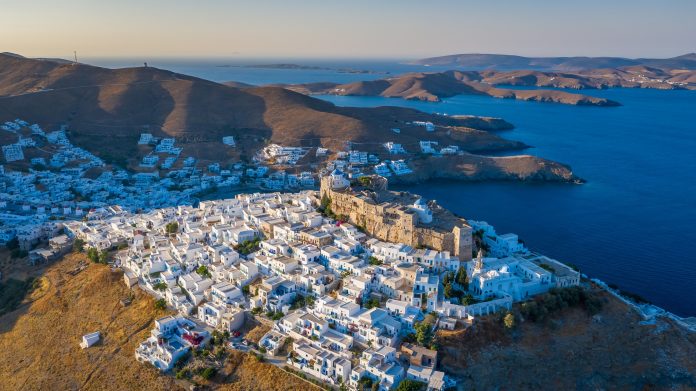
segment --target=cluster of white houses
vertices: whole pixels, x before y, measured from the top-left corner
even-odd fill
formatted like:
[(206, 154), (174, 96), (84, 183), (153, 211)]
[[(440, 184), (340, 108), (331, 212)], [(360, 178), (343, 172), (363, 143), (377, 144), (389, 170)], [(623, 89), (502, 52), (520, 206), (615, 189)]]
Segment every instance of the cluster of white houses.
[[(372, 173), (385, 177), (407, 175), (413, 172), (406, 159), (391, 160), (360, 150), (338, 151), (326, 164), (324, 171), (311, 170), (293, 173), (284, 171), (289, 166), (293, 166), (309, 152), (310, 148), (271, 144), (258, 151), (253, 163), (247, 164), (237, 162), (226, 167), (214, 162), (200, 168), (194, 157), (181, 157), (183, 148), (171, 137), (156, 137), (151, 133), (142, 133), (137, 143), (141, 148), (151, 148), (139, 163), (139, 172), (135, 173), (107, 164), (103, 160), (69, 141), (65, 125), (56, 131), (45, 132), (39, 125), (16, 119), (0, 123), (0, 131), (12, 134), (5, 138), (12, 141), (2, 146), (3, 159), (7, 166), (0, 165), (0, 223), (0, 244), (17, 237), (24, 247), (29, 247), (46, 236), (34, 235), (47, 220), (61, 220), (80, 219), (91, 213), (101, 214), (104, 209), (114, 205), (133, 211), (168, 207), (190, 202), (203, 192), (240, 185), (274, 191), (315, 188), (317, 177), (337, 169), (345, 173), (351, 180)], [(437, 142), (420, 141), (421, 152), (437, 154), (460, 153), (457, 145), (436, 150)], [(389, 155), (408, 155), (403, 145), (387, 141), (384, 145)], [(222, 143), (232, 148), (236, 146), (234, 136), (223, 136)], [(320, 147), (315, 150), (317, 158), (326, 157), (330, 151)], [(432, 131), (433, 123), (413, 122)]]
[[(579, 273), (556, 261), (531, 253), (505, 236), (498, 237), (492, 229), (486, 230), (486, 240), (499, 241), (494, 259), (481, 256), (467, 263), (445, 251), (438, 251), (382, 241), (369, 237), (354, 225), (326, 217), (316, 210), (321, 201), (317, 191), (304, 191), (296, 193), (241, 194), (232, 199), (200, 202), (197, 207), (185, 206), (158, 209), (147, 213), (135, 214), (124, 211), (64, 224), (67, 235), (83, 239), (87, 246), (103, 249), (124, 243), (128, 248), (119, 252), (116, 261), (124, 271), (126, 284), (139, 286), (177, 310), (179, 315), (158, 320), (150, 338), (137, 347), (136, 357), (163, 370), (169, 370), (188, 349), (205, 343), (212, 329), (231, 332), (241, 327), (251, 313), (272, 313), (281, 316), (258, 345), (274, 356), (291, 340), (291, 352), (286, 359), (288, 365), (333, 385), (344, 384), (356, 389), (361, 379), (369, 378), (383, 390), (392, 389), (406, 378), (426, 382), (430, 389), (442, 390), (450, 381), (436, 366), (437, 352), (401, 341), (428, 312), (438, 314), (437, 327), (451, 328), (459, 321), (511, 308), (512, 303), (559, 286), (579, 284)], [(466, 306), (443, 296), (443, 275), (465, 269), (470, 281), (469, 292), (476, 300)], [(427, 205), (421, 201), (418, 212), (427, 214)], [(300, 298), (309, 305), (295, 305)]]
[[(13, 143), (2, 146), (4, 162), (15, 169), (0, 165), (0, 223), (0, 245), (16, 237), (23, 247), (29, 248), (38, 241), (47, 238), (42, 227), (49, 221), (81, 219), (90, 214), (100, 215), (114, 205), (131, 210), (148, 210), (186, 203), (202, 191), (239, 185), (245, 179), (250, 186), (275, 190), (309, 188), (315, 185), (315, 174), (311, 172), (291, 174), (281, 171), (269, 173), (267, 166), (236, 163), (226, 169), (216, 162), (201, 169), (197, 168), (193, 158), (183, 159), (181, 166), (174, 167), (181, 152), (173, 138), (158, 138), (149, 133), (141, 134), (138, 145), (153, 145), (153, 150), (140, 161), (141, 172), (133, 173), (108, 165), (100, 158), (81, 148), (74, 146), (68, 139), (65, 126), (53, 132), (44, 132), (39, 125), (30, 125), (25, 121), (18, 119), (0, 124), (0, 131), (12, 133)], [(223, 141), (230, 146), (234, 146), (234, 138), (228, 135)], [(14, 167), (26, 161), (20, 170)], [(26, 154), (41, 157), (24, 158)]]

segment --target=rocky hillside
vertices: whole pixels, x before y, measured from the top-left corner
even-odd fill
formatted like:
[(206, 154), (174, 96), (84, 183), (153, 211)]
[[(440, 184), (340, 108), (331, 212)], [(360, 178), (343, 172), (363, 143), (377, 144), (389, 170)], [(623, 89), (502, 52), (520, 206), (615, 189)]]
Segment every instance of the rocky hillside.
[(584, 181), (576, 176), (568, 166), (534, 156), (526, 155), (507, 157), (484, 157), (472, 154), (456, 155), (446, 159), (438, 157), (425, 157), (421, 159), (415, 159), (410, 162), (415, 173), (389, 179), (395, 183), (399, 182), (406, 183), (421, 182), (434, 179), (451, 179), (461, 181), (489, 181), (512, 180), (542, 182), (567, 182), (580, 183)]
[(503, 72), (495, 71), (483, 71), (478, 74), (482, 82), (493, 85), (527, 86), (578, 89), (598, 89), (619, 87), (628, 88), (649, 88), (670, 90), (679, 89), (696, 89), (696, 71), (690, 70), (667, 70), (643, 66), (631, 66), (629, 67), (594, 69), (574, 73), (564, 72), (547, 72), (528, 70)]
[(481, 322), (466, 330), (440, 331), (438, 337), (440, 347), (442, 368), (459, 379), (458, 389), (469, 390), (687, 390), (696, 389), (696, 334), (688, 332), (668, 320), (660, 319), (653, 323), (642, 323), (636, 312), (617, 299), (602, 291), (598, 293), (604, 302), (602, 310), (592, 317), (582, 308), (568, 308), (537, 322), (517, 320), (517, 327), (507, 331), (496, 316)]

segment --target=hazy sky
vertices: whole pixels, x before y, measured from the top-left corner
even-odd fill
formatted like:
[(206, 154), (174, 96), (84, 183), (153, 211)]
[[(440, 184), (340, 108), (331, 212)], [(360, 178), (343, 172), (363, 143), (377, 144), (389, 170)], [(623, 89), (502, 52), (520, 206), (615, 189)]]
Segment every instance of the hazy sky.
[(81, 57), (125, 56), (171, 57), (274, 57), (385, 57), (414, 58), (426, 56), (474, 52), (548, 56), (553, 55), (601, 55), (666, 57), (696, 51), (696, 0), (629, 1), (607, 0), (558, 1), (554, 0), (482, 0), (478, 1), (454, 0), (309, 0), (305, 1), (257, 0), (242, 1), (228, 0), (0, 0), (0, 51), (9, 51), (29, 56), (51, 56), (70, 57), (75, 49)]

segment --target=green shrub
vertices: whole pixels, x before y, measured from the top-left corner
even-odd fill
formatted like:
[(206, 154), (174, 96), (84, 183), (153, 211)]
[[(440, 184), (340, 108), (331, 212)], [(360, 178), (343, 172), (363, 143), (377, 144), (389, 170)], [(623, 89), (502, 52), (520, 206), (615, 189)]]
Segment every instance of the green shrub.
[(208, 380), (210, 379), (216, 374), (217, 370), (216, 368), (211, 367), (207, 367), (200, 372), (200, 376), (204, 379)]
[(164, 310), (167, 308), (167, 304), (165, 300), (166, 299), (161, 298), (154, 302), (155, 309), (160, 310)]

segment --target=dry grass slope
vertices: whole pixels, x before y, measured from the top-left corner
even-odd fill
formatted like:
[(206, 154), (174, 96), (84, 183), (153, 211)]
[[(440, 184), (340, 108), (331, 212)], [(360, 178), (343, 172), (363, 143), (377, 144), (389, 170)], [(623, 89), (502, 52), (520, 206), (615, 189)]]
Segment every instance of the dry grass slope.
[[(131, 306), (122, 307), (118, 300), (130, 294), (122, 282), (120, 273), (115, 273), (105, 266), (92, 264), (74, 276), (70, 274), (80, 263), (86, 261), (84, 255), (72, 254), (48, 268), (41, 280), (41, 287), (32, 293), (27, 303), (15, 311), (0, 318), (0, 389), (13, 390), (67, 390), (71, 389), (102, 390), (113, 389), (116, 385), (121, 389), (167, 390), (176, 388), (171, 379), (162, 376), (153, 368), (135, 362), (134, 353), (136, 345), (146, 337), (152, 327), (154, 319), (164, 314), (154, 310), (153, 299), (136, 290)], [(79, 346), (81, 336), (97, 330), (102, 333), (103, 341), (90, 349), (82, 350)]]
[[(91, 264), (76, 275), (71, 274), (87, 261), (83, 254), (71, 254), (46, 269), (40, 278), (40, 287), (31, 294), (17, 310), (0, 317), (0, 390), (170, 390), (185, 389), (188, 384), (162, 374), (151, 366), (137, 362), (134, 356), (135, 347), (147, 337), (156, 319), (166, 314), (154, 309), (153, 299), (139, 290), (129, 291), (122, 282), (122, 273), (109, 270), (108, 266)], [(272, 391), (277, 390), (319, 389), (313, 385), (270, 364), (258, 362), (253, 356), (233, 351), (226, 362), (224, 369), (205, 386), (211, 389)], [(81, 336), (94, 331), (102, 332), (102, 341), (89, 349), (82, 350), (79, 346)], [(119, 303), (121, 299), (133, 293), (133, 302), (125, 308)], [(258, 339), (269, 327), (257, 324), (254, 332)]]
[(285, 391), (304, 390), (311, 391), (320, 390), (320, 388), (285, 371), (272, 365), (261, 363), (257, 359), (250, 355), (239, 352), (233, 352), (227, 362), (221, 374), (223, 377), (222, 383), (215, 387), (220, 390), (229, 391)]

